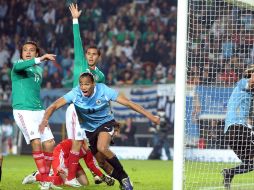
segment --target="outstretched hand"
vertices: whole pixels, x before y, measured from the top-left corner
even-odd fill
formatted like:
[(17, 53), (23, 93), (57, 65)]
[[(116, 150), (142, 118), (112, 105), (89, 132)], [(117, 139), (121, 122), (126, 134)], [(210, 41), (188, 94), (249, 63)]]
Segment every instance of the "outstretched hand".
[(120, 124), (117, 122), (115, 122), (114, 129), (113, 137), (119, 136), (120, 134)]
[(42, 121), (39, 126), (39, 131), (41, 134), (44, 133), (45, 128), (48, 127), (48, 120), (42, 120)]
[(40, 57), (40, 61), (45, 61), (49, 60), (54, 61), (56, 56), (57, 55), (51, 54), (44, 54), (44, 55)]
[(158, 116), (152, 116), (154, 117), (150, 120), (153, 122), (158, 125), (160, 124), (160, 117)]
[(79, 18), (80, 14), (81, 16), (82, 10), (78, 10), (78, 6), (76, 3), (74, 6), (73, 2), (71, 5), (70, 3), (69, 9), (74, 20), (74, 18)]

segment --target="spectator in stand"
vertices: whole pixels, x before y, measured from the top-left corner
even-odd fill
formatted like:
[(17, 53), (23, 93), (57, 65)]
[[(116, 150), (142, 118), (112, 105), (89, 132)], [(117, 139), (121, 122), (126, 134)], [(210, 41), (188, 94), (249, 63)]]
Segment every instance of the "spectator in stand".
[(0, 26), (4, 24), (2, 24), (4, 21), (4, 19), (7, 13), (8, 7), (7, 2), (3, 0), (0, 0)]
[[(48, 69), (46, 66), (43, 73), (42, 89), (43, 88), (47, 88), (48, 84), (46, 83), (49, 83), (50, 81), (50, 85), (51, 83), (50, 80), (51, 82), (51, 76), (49, 74)], [(51, 86), (52, 86), (51, 84), (50, 87)]]
[(46, 24), (50, 24), (49, 23), (54, 25), (56, 22), (56, 17), (55, 19), (56, 11), (54, 7), (53, 2), (48, 2), (48, 8), (46, 13), (44, 14), (43, 19)]
[(125, 40), (124, 42), (124, 46), (123, 46), (121, 51), (125, 53), (126, 57), (130, 60), (133, 60), (133, 49), (130, 44), (130, 41), (129, 40)]
[(113, 35), (112, 40), (112, 45), (108, 47), (108, 49), (106, 53), (107, 56), (111, 56), (114, 57), (112, 56), (120, 57), (122, 50), (121, 45), (120, 47), (119, 43)]
[(10, 82), (11, 70), (8, 66), (6, 62), (0, 70), (0, 82), (3, 88), (3, 89), (7, 89), (7, 88), (10, 84)]
[(59, 72), (54, 72), (52, 76), (50, 77), (51, 79), (52, 88), (62, 88), (62, 81), (61, 83), (62, 79), (62, 76), (60, 76)]
[(72, 68), (73, 63), (73, 59), (71, 55), (71, 53), (69, 49), (65, 48), (63, 51), (63, 54), (62, 59), (60, 63), (61, 67), (62, 65), (63, 72), (63, 76), (65, 76), (67, 72), (67, 70), (69, 70), (71, 66)]
[(170, 83), (174, 81), (175, 79), (175, 74), (176, 70), (175, 69), (175, 65), (171, 65), (168, 70), (167, 75), (167, 82), (165, 83)]
[(117, 84), (118, 85), (129, 85), (133, 84), (132, 72), (127, 70), (124, 70), (121, 74), (121, 76)]
[(165, 84), (167, 80), (164, 73), (162, 72), (164, 71), (158, 70), (157, 70), (155, 74), (155, 77), (153, 81), (154, 84)]
[(124, 137), (123, 141), (123, 145), (128, 146), (135, 146), (135, 139), (136, 127), (137, 126), (133, 125), (133, 121), (131, 117), (127, 117), (129, 118), (126, 118), (126, 122), (121, 130), (122, 131), (120, 135), (123, 135)]
[(73, 76), (72, 69), (68, 69), (65, 75), (64, 74), (64, 78), (62, 79), (61, 83), (64, 89), (65, 88), (72, 88), (73, 80)]
[(131, 62), (126, 55), (125, 52), (121, 51), (120, 57), (118, 58), (117, 69), (122, 71), (123, 70), (126, 68), (127, 64), (127, 63)]
[(9, 119), (11, 118), (6, 117), (3, 119), (3, 123), (0, 125), (2, 138), (1, 141), (2, 139), (2, 148), (1, 150), (2, 154), (6, 155), (11, 154), (12, 154), (12, 141), (14, 132), (13, 128), (14, 128), (13, 124), (13, 120)]
[(117, 80), (115, 76), (114, 77), (113, 73), (109, 72), (106, 79), (106, 83), (107, 85), (112, 86), (117, 84)]
[[(150, 0), (150, 2), (141, 4), (135, 4), (133, 0), (127, 1), (112, 1), (106, 3), (101, 0), (95, 0), (93, 1), (79, 1), (82, 8), (86, 10), (86, 14), (83, 14), (80, 19), (80, 25), (82, 37), (88, 44), (93, 43), (98, 44), (106, 52), (103, 59), (106, 62), (102, 65), (109, 65), (111, 60), (117, 56), (118, 67), (125, 71), (127, 62), (132, 61), (136, 64), (132, 59), (138, 57), (142, 66), (147, 61), (151, 61), (155, 64), (160, 62), (168, 69), (170, 65), (175, 65), (175, 49), (176, 27), (176, 8), (174, 4), (163, 1)], [(53, 50), (60, 58), (65, 53), (60, 50), (67, 49), (72, 46), (72, 42), (68, 39), (72, 39), (72, 31), (69, 25), (70, 20), (64, 14), (69, 3), (68, 1), (64, 4), (60, 4), (56, 1), (15, 1), (17, 0), (5, 1), (1, 0), (0, 3), (0, 35), (5, 37), (3, 44), (4, 49), (6, 50), (4, 54), (8, 55), (7, 61), (8, 67), (12, 67), (9, 63), (9, 59), (12, 58), (12, 62), (15, 62), (17, 58), (17, 51), (19, 44), (15, 42), (25, 41), (34, 38), (38, 39), (40, 45), (48, 52)], [(65, 75), (66, 69), (61, 70), (56, 68), (50, 64), (49, 69), (50, 76), (57, 71), (61, 77)], [(59, 65), (58, 68), (66, 68), (58, 60)], [(124, 61), (122, 50), (123, 50), (128, 61)], [(6, 55), (0, 62), (6, 62)], [(106, 68), (105, 77), (110, 71)], [(51, 82), (46, 80), (45, 84)], [(164, 51), (169, 48), (171, 51)], [(114, 5), (113, 9), (110, 5)], [(12, 39), (16, 39), (14, 43)]]
[(141, 61), (144, 62), (153, 62), (155, 58), (154, 53), (154, 51), (149, 43), (145, 43), (144, 46), (143, 51), (141, 55)]
[(10, 56), (10, 53), (7, 49), (6, 44), (5, 46), (4, 41), (1, 41), (0, 44), (0, 68), (2, 68), (4, 64), (7, 64), (9, 60)]

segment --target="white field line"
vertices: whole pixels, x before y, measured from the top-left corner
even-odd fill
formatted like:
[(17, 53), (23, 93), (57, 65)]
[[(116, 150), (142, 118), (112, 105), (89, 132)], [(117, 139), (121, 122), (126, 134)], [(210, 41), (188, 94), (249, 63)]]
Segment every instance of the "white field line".
[[(246, 183), (242, 184), (237, 184), (233, 185), (232, 183), (231, 188), (231, 190), (237, 189), (239, 190), (243, 190), (242, 187), (250, 187), (248, 188), (253, 187), (250, 189), (254, 189), (254, 183)], [(211, 190), (226, 189), (222, 186), (216, 186), (214, 187), (201, 187), (197, 189), (199, 190)]]

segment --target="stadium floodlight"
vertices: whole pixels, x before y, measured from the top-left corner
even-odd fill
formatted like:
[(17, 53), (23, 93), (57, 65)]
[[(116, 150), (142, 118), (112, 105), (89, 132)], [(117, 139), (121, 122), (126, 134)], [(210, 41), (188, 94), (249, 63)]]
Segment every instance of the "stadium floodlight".
[[(225, 189), (225, 184), (222, 183), (224, 178), (222, 172), (224, 168), (232, 168), (240, 164), (241, 162), (229, 145), (224, 130), (226, 114), (228, 107), (228, 101), (236, 84), (244, 75), (244, 71), (250, 64), (254, 64), (254, 0), (178, 0), (177, 29), (176, 83), (175, 106), (174, 160), (173, 185), (174, 190), (188, 189), (187, 190)], [(254, 171), (235, 175), (230, 185), (232, 189), (254, 189)], [(253, 125), (253, 100), (250, 105), (248, 122)]]

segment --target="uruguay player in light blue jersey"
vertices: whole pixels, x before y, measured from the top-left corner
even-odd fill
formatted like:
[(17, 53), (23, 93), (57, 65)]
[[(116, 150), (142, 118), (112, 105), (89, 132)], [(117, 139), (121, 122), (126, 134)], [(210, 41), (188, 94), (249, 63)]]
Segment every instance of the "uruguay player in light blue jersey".
[(239, 81), (238, 82), (231, 95), (227, 104), (227, 111), (225, 123), (224, 133), (226, 133), (231, 125), (237, 124), (239, 125), (243, 125), (247, 126), (250, 107), (252, 96), (252, 95), (251, 91), (249, 87), (249, 83), (250, 79), (244, 78)]
[(122, 189), (127, 190), (132, 190), (133, 187), (127, 174), (124, 170), (123, 167), (113, 152), (109, 149), (110, 143), (112, 138), (115, 134), (114, 128), (116, 124), (113, 114), (110, 108), (110, 101), (114, 101), (118, 103), (128, 107), (133, 110), (145, 116), (154, 123), (159, 125), (160, 121), (159, 117), (152, 114), (139, 105), (133, 102), (126, 98), (123, 94), (119, 94), (118, 92), (102, 83), (95, 84), (93, 76), (91, 73), (81, 73), (79, 80), (79, 86), (76, 87), (62, 97), (57, 100), (47, 108), (44, 115), (43, 120), (40, 126), (40, 130), (42, 133), (47, 126), (48, 120), (54, 111), (68, 103), (73, 103), (77, 112), (80, 122), (81, 127), (85, 130), (87, 138), (88, 138), (91, 150), (94, 155), (101, 154), (106, 157), (107, 162), (111, 164), (114, 169), (111, 176), (118, 180), (120, 184)]
[(227, 169), (222, 169), (224, 187), (227, 189), (230, 189), (231, 182), (234, 176), (238, 174), (246, 173), (252, 171), (254, 168), (253, 157), (254, 159), (254, 143), (253, 145), (254, 140), (252, 128), (253, 128), (251, 124), (253, 119), (250, 117), (250, 113), (253, 96), (254, 84), (254, 65), (245, 71), (245, 78), (241, 79), (236, 85), (229, 99), (227, 106), (227, 112), (225, 122), (225, 126), (224, 130), (226, 143), (227, 143), (241, 161), (241, 164), (235, 167)]

